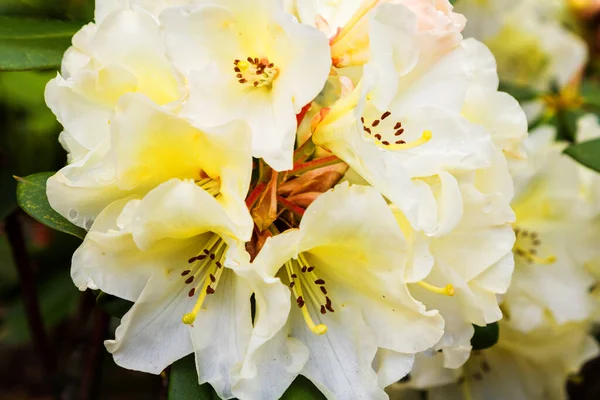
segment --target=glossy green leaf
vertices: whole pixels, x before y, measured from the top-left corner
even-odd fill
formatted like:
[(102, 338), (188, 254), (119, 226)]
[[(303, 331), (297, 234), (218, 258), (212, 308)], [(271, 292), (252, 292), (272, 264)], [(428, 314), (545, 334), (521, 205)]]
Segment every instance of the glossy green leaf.
[(591, 140), (571, 145), (564, 150), (565, 153), (583, 165), (596, 171), (600, 172), (600, 138)]
[(81, 27), (83, 23), (67, 22), (56, 20), (46, 20), (15, 17), (0, 16), (0, 71), (6, 71), (59, 68), (64, 51), (71, 45), (71, 38)]
[(133, 303), (127, 300), (122, 299), (108, 294), (100, 291), (96, 298), (96, 302), (100, 308), (101, 308), (105, 311), (110, 315), (116, 318), (122, 318), (129, 310), (133, 305)]
[(600, 110), (600, 84), (590, 81), (584, 81), (581, 87), (581, 95), (583, 98), (584, 104), (595, 107), (595, 108)]
[(169, 378), (168, 399), (171, 400), (218, 400), (219, 398), (209, 384), (199, 385), (195, 364), (194, 355), (192, 354), (172, 364)]
[(23, 178), (15, 177), (18, 181), (17, 188), (17, 201), (20, 207), (32, 217), (41, 223), (53, 229), (76, 236), (83, 239), (86, 233), (85, 230), (74, 225), (51, 208), (46, 195), (46, 180), (54, 174), (51, 172), (41, 172)]
[(498, 342), (499, 336), (499, 326), (497, 322), (495, 322), (482, 327), (473, 324), (475, 330), (472, 338), (471, 339), (471, 343), (473, 350), (481, 350), (489, 348), (493, 346)]

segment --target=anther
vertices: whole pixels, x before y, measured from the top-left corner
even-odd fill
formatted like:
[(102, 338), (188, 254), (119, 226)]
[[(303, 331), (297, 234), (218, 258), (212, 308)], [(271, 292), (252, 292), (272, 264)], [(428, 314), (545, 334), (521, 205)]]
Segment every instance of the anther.
[(380, 118), (382, 119), (380, 120), (383, 120), (387, 118), (387, 117), (391, 115), (391, 112), (387, 111), (383, 113)]
[(307, 271), (310, 272), (314, 271), (315, 267), (313, 266), (309, 266), (311, 267), (308, 267)]
[(404, 130), (403, 128), (399, 129), (395, 132), (395, 134), (393, 135), (398, 136), (399, 136), (403, 134)]
[(327, 291), (325, 287), (324, 286), (320, 286), (320, 291), (321, 289), (322, 293), (326, 295), (327, 293)]
[(402, 123), (400, 122), (396, 122), (396, 123), (393, 129), (396, 130), (397, 130), (402, 127)]
[(322, 279), (318, 279), (314, 281), (315, 284), (320, 285), (324, 285), (325, 283), (326, 282)]
[(373, 127), (377, 127), (379, 125), (380, 121), (378, 120), (374, 120), (371, 125)]
[(211, 286), (207, 286), (206, 289), (206, 293), (209, 294), (214, 294), (215, 292), (215, 291)]
[(189, 277), (188, 279), (186, 279), (185, 283), (187, 284), (191, 283), (194, 279), (194, 277), (193, 276)]
[(209, 274), (210, 280), (214, 283), (216, 280), (215, 276), (213, 274)]
[(189, 274), (191, 271), (189, 270), (184, 270), (181, 274), (181, 276), (185, 276)]
[(418, 281), (417, 284), (418, 284), (425, 289), (431, 292), (452, 297), (455, 293), (455, 290), (452, 284), (448, 284), (444, 287), (438, 287), (430, 284), (424, 281)]
[(320, 310), (321, 314), (326, 314), (326, 309), (324, 305), (321, 305)]
[(189, 297), (193, 297), (195, 293), (195, 288), (193, 288), (189, 291), (188, 295)]

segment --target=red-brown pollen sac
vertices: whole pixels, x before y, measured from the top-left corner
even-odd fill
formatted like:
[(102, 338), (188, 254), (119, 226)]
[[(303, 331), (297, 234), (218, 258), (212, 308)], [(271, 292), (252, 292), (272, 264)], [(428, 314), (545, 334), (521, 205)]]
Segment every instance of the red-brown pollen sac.
[(214, 294), (216, 290), (219, 280), (223, 272), (224, 268), (222, 267), (227, 247), (224, 241), (218, 235), (214, 234), (206, 243), (203, 250), (199, 254), (188, 259), (189, 268), (181, 272), (182, 277), (190, 276), (185, 279), (184, 284), (188, 285), (193, 283), (193, 287), (188, 292), (188, 296), (193, 297), (199, 292), (199, 296), (193, 310), (183, 316), (182, 321), (186, 324), (192, 324), (195, 320), (197, 314), (202, 306), (207, 295)]
[(261, 59), (257, 58), (247, 57), (247, 59), (245, 60), (234, 59), (234, 69), (236, 80), (241, 84), (251, 87), (259, 87), (270, 86), (276, 78), (279, 72), (274, 63), (270, 62), (266, 57)]
[(297, 305), (300, 309), (304, 318), (308, 328), (314, 333), (320, 335), (326, 333), (328, 327), (323, 324), (315, 324), (309, 312), (307, 301), (310, 301), (323, 316), (329, 312), (335, 312), (331, 300), (327, 295), (328, 293), (325, 280), (318, 277), (315, 273), (315, 267), (309, 264), (304, 254), (299, 254), (298, 258), (290, 261), (286, 262), (285, 267), (290, 288), (296, 300)]
[(374, 141), (377, 146), (389, 150), (405, 150), (417, 147), (428, 142), (432, 136), (431, 131), (424, 131), (418, 139), (408, 142), (401, 138), (405, 131), (401, 121), (385, 120), (393, 114), (389, 111), (384, 111), (379, 117), (369, 122), (362, 116), (361, 121), (366, 138), (367, 137)]

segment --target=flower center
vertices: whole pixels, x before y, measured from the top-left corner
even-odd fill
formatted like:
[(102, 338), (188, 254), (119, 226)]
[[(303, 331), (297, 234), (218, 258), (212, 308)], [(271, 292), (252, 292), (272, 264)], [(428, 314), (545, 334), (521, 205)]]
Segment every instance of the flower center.
[(406, 150), (417, 147), (428, 142), (432, 138), (432, 133), (428, 130), (424, 131), (418, 139), (411, 141), (407, 141), (401, 138), (406, 131), (402, 126), (401, 121), (395, 121), (389, 118), (392, 112), (386, 111), (378, 118), (369, 121), (363, 116), (361, 120), (366, 137), (372, 139), (377, 146), (389, 150)]
[(271, 85), (277, 76), (279, 71), (275, 66), (276, 65), (265, 58), (260, 59), (249, 57), (245, 60), (234, 60), (234, 69), (238, 82), (243, 85), (253, 87), (261, 87)]
[(315, 267), (310, 265), (307, 261), (305, 256), (301, 253), (296, 260), (290, 260), (285, 263), (285, 268), (290, 288), (302, 313), (304, 319), (309, 329), (317, 335), (321, 335), (327, 332), (327, 326), (323, 324), (315, 324), (309, 312), (307, 302), (311, 302), (324, 316), (327, 312), (335, 312), (328, 294), (325, 281), (317, 276), (315, 272)]
[(220, 278), (224, 270), (223, 265), (227, 246), (221, 238), (217, 235), (213, 234), (199, 254), (190, 258), (188, 261), (190, 268), (183, 271), (180, 276), (186, 277), (185, 284), (192, 286), (188, 293), (188, 297), (193, 297), (198, 294), (198, 299), (192, 311), (183, 316), (182, 322), (186, 324), (192, 324), (201, 308), (204, 301), (208, 295), (215, 293)]
[(486, 44), (495, 55), (497, 60), (499, 75), (503, 76), (507, 81), (523, 85), (531, 85), (532, 81), (538, 81), (544, 78), (548, 75), (551, 62), (549, 55), (544, 51), (539, 38), (514, 25), (506, 24), (500, 32), (492, 38), (486, 41)]
[(556, 260), (556, 256), (551, 255), (544, 258), (537, 256), (538, 248), (542, 243), (538, 233), (533, 231), (523, 230), (516, 226), (514, 230), (515, 231), (516, 239), (513, 249), (515, 254), (523, 259), (528, 263), (543, 264), (553, 264)]

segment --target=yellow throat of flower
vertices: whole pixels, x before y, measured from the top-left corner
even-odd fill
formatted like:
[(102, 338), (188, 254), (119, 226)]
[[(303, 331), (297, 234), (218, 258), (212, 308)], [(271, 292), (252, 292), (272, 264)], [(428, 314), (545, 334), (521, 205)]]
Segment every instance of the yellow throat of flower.
[(249, 57), (245, 60), (234, 59), (234, 70), (236, 78), (240, 84), (251, 87), (259, 88), (260, 87), (270, 86), (276, 78), (279, 71), (275, 66), (275, 64), (271, 62), (266, 58), (261, 59)]
[(539, 38), (523, 30), (512, 24), (506, 24), (497, 35), (485, 42), (495, 56), (497, 61), (498, 72), (502, 79), (521, 85), (529, 85), (533, 82), (537, 82), (546, 77), (549, 71), (550, 61), (550, 57), (543, 49)]
[(538, 233), (533, 231), (530, 231), (516, 227), (514, 229), (516, 237), (516, 240), (513, 248), (514, 254), (527, 262), (527, 263), (532, 264), (546, 265), (556, 263), (556, 255), (550, 255), (546, 257), (540, 257), (538, 254), (538, 248), (542, 243)]

